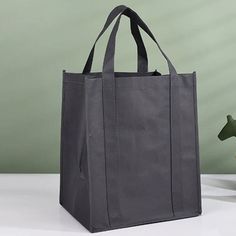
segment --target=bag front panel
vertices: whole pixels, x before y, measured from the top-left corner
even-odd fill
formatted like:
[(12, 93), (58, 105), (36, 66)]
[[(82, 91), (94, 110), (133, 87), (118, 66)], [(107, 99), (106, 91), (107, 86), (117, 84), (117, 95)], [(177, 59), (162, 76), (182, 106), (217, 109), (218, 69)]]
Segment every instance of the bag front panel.
[(135, 222), (143, 222), (150, 220), (172, 217), (171, 182), (170, 137), (169, 102), (169, 80), (162, 77), (138, 78), (126, 78), (126, 81), (123, 80), (117, 81), (116, 101), (117, 109), (117, 117), (118, 149), (119, 154), (118, 159), (118, 184), (119, 188), (117, 192), (119, 199), (121, 212), (121, 216), (123, 223), (131, 224)]

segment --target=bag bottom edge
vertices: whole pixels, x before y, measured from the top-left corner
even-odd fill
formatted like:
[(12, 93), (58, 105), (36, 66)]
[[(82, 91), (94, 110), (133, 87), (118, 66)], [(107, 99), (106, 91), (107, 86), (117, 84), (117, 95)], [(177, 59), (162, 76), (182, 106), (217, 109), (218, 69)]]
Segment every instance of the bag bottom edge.
[(160, 219), (147, 220), (147, 221), (131, 223), (127, 224), (123, 224), (115, 226), (113, 226), (102, 228), (97, 228), (91, 225), (90, 226), (74, 215), (67, 207), (60, 203), (60, 205), (78, 221), (82, 226), (86, 228), (89, 232), (94, 233), (112, 230), (118, 229), (131, 227), (144, 225), (147, 224), (151, 224), (164, 222), (183, 219), (194, 217), (201, 215), (201, 210), (200, 210), (196, 212), (187, 213), (177, 216), (168, 217)]
[(92, 226), (91, 225), (91, 229), (87, 229), (92, 233), (95, 233), (100, 232), (112, 230), (125, 228), (139, 226), (150, 224), (152, 224), (177, 220), (185, 219), (199, 216), (200, 214), (201, 216), (201, 211), (197, 212), (196, 212), (189, 214), (182, 215), (180, 216), (176, 216), (160, 219), (154, 220), (150, 220), (142, 222), (129, 224), (124, 224), (116, 226), (114, 226), (103, 228), (96, 228)]

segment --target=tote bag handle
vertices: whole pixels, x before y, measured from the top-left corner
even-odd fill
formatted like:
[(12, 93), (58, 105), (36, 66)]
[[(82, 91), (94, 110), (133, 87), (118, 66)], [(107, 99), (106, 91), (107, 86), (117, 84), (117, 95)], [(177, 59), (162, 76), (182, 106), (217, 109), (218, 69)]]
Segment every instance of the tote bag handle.
[(110, 35), (105, 54), (103, 65), (103, 78), (107, 78), (107, 74), (109, 78), (112, 73), (114, 76), (114, 63), (115, 45), (116, 35), (119, 27), (120, 21), (122, 14), (123, 14), (130, 18), (131, 19), (139, 26), (151, 37), (158, 47), (162, 55), (163, 55), (167, 62), (169, 70), (170, 75), (175, 76), (173, 77), (177, 76), (177, 73), (173, 65), (169, 59), (163, 51), (152, 33), (148, 27), (138, 15), (138, 14), (131, 9), (125, 6), (120, 6), (120, 14), (116, 22)]
[[(136, 42), (137, 46), (138, 59), (137, 62), (137, 68), (138, 72), (147, 72), (148, 70), (148, 61), (146, 49), (143, 42), (139, 29), (138, 25), (134, 22), (132, 18), (130, 18), (130, 23), (131, 31), (132, 35)], [(90, 73), (92, 66), (92, 65), (94, 54), (96, 44), (99, 39), (104, 33), (117, 16), (124, 10), (124, 6), (119, 6), (115, 8), (114, 8), (109, 15), (105, 23), (94, 44), (87, 59), (86, 63), (83, 70), (83, 74)]]

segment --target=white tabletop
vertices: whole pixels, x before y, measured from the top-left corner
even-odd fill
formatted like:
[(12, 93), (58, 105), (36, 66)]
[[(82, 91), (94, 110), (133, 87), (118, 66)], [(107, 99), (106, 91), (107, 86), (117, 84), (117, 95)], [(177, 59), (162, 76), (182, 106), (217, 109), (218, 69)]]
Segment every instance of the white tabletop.
[[(0, 174), (0, 235), (7, 236), (34, 236), (36, 235), (45, 236), (49, 235), (54, 236), (78, 236), (84, 234), (91, 234), (84, 228), (69, 214), (58, 204), (59, 186), (59, 174)], [(202, 175), (202, 194), (203, 212), (202, 216), (186, 219), (140, 226), (98, 233), (96, 235), (104, 234), (109, 235), (133, 235), (137, 236), (141, 235), (170, 236), (186, 236), (216, 236), (220, 235), (225, 236), (236, 236), (236, 208), (236, 175)]]

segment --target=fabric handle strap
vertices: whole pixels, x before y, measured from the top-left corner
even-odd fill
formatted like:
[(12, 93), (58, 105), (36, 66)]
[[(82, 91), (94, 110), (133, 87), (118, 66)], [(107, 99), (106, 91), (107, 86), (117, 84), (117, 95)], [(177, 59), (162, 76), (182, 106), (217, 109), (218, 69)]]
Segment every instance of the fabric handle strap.
[[(137, 68), (138, 72), (147, 72), (148, 70), (148, 62), (146, 49), (143, 42), (139, 29), (139, 28), (135, 22), (130, 18), (130, 22), (131, 32), (135, 40), (137, 45), (138, 59)], [(107, 18), (103, 28), (99, 34), (91, 50), (86, 62), (85, 66), (83, 70), (83, 74), (89, 73), (91, 71), (94, 54), (96, 44), (99, 39), (107, 29), (113, 21), (126, 7), (124, 6), (119, 6), (115, 8), (114, 8)]]
[(152, 33), (148, 27), (143, 21), (137, 14), (136, 12), (129, 8), (124, 6), (122, 6), (122, 10), (116, 22), (110, 35), (110, 37), (107, 46), (103, 64), (103, 74), (109, 74), (113, 73), (114, 75), (114, 63), (115, 45), (115, 41), (117, 32), (119, 27), (120, 19), (122, 15), (123, 14), (130, 18), (131, 19), (139, 26), (151, 37), (158, 47), (162, 55), (163, 55), (167, 62), (170, 74), (176, 76), (177, 76), (177, 73), (173, 65), (169, 59), (163, 51)]

